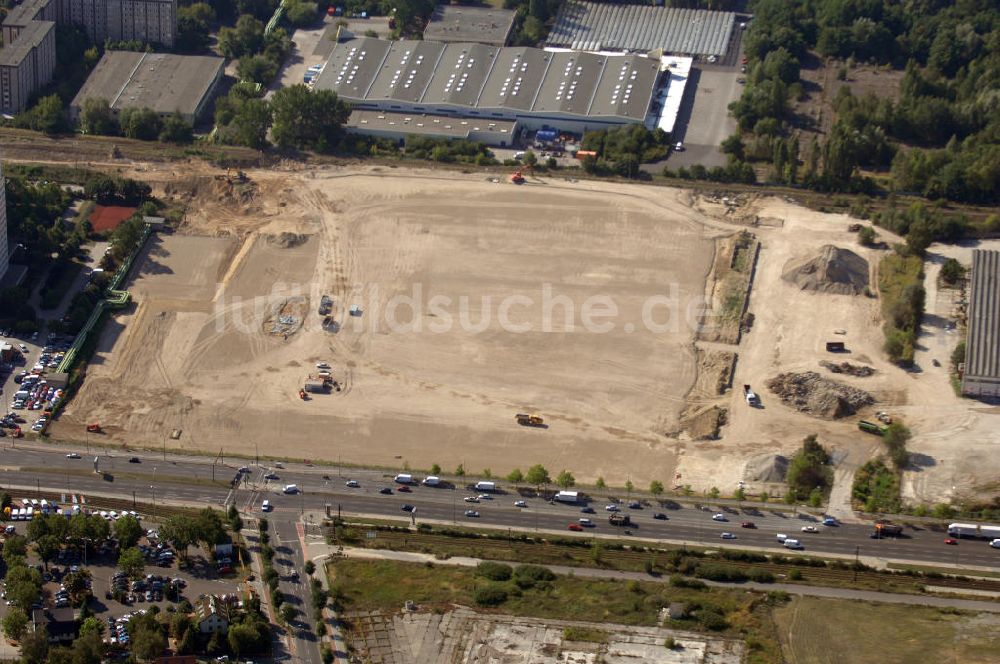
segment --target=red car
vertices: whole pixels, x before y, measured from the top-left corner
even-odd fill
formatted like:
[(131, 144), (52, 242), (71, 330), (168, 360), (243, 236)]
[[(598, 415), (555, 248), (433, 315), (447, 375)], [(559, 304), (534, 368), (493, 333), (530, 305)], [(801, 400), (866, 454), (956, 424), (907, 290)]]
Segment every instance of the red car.
[(396, 488), (397, 492), (402, 492), (407, 493), (411, 492), (411, 490), (408, 486), (404, 485), (401, 485)]
[(572, 523), (568, 525), (568, 530), (575, 531), (583, 531), (583, 527), (580, 524), (576, 523)]
[(953, 538), (947, 538), (943, 540), (946, 545), (956, 545), (958, 544), (958, 540)]
[(746, 521), (742, 522), (741, 527), (749, 529), (756, 529), (756, 526), (754, 522), (750, 521)]

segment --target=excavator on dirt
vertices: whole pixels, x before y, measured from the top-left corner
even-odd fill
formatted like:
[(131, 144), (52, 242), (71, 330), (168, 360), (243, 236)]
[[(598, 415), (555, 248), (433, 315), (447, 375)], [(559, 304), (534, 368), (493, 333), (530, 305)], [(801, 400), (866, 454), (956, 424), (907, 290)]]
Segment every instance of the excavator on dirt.
[(517, 423), (522, 426), (536, 427), (540, 427), (544, 426), (544, 419), (540, 416), (522, 413), (518, 413), (515, 417)]
[(102, 433), (102, 426), (98, 423), (91, 423), (86, 425), (86, 431), (89, 433)]
[(512, 173), (510, 177), (510, 181), (515, 184), (522, 184), (526, 181), (521, 170), (517, 170)]

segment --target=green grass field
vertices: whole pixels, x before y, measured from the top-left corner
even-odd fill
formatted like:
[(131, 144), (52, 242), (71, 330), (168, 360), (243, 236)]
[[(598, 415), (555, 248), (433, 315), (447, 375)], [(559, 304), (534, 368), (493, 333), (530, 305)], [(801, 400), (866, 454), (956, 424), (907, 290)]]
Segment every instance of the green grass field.
[(997, 662), (1000, 651), (1000, 616), (963, 614), (927, 607), (867, 603), (852, 601), (797, 597), (787, 604), (774, 610), (774, 616), (786, 661), (802, 664), (908, 664), (918, 662), (976, 664)]

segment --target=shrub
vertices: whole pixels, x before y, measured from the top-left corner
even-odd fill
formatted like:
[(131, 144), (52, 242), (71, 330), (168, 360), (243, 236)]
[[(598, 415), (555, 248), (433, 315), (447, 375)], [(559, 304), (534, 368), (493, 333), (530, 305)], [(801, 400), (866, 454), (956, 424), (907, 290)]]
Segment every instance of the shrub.
[(491, 562), (481, 562), (476, 569), (476, 574), (493, 581), (506, 581), (511, 578), (513, 571), (512, 567), (506, 564)]
[(728, 623), (723, 615), (717, 609), (711, 608), (700, 609), (695, 615), (703, 627), (709, 630), (716, 631), (724, 630), (728, 627)]
[(493, 607), (501, 605), (507, 600), (507, 593), (505, 589), (497, 585), (492, 585), (482, 586), (475, 591), (473, 598), (477, 605), (487, 607)]

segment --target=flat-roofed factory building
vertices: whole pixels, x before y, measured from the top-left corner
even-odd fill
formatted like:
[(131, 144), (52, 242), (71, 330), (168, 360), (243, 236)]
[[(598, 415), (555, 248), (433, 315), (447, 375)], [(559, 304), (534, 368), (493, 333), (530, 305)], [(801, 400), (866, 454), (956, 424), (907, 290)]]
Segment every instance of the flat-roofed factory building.
[(385, 41), (363, 37), (338, 44), (314, 83), (316, 89), (330, 89), (360, 110), (506, 121), (528, 130), (550, 128), (577, 133), (635, 123), (646, 123), (661, 77), (660, 60), (636, 55), (606, 55), (569, 51), (550, 51), (521, 47), (494, 47), (481, 44), (416, 41)]
[(968, 310), (968, 323), (966, 347), (966, 358), (962, 380), (962, 392), (967, 396), (992, 400), (1000, 399), (1000, 251), (974, 250), (971, 275), (971, 285)]
[(515, 16), (515, 11), (488, 7), (443, 4), (436, 7), (423, 33), (424, 40), (448, 43), (468, 43), (475, 42), (499, 47), (505, 45), (513, 28)]
[(79, 117), (85, 100), (92, 98), (107, 99), (113, 113), (117, 115), (126, 108), (149, 108), (165, 118), (177, 111), (189, 122), (194, 123), (204, 112), (223, 74), (225, 60), (218, 57), (112, 51), (107, 51), (70, 105), (72, 117)]

